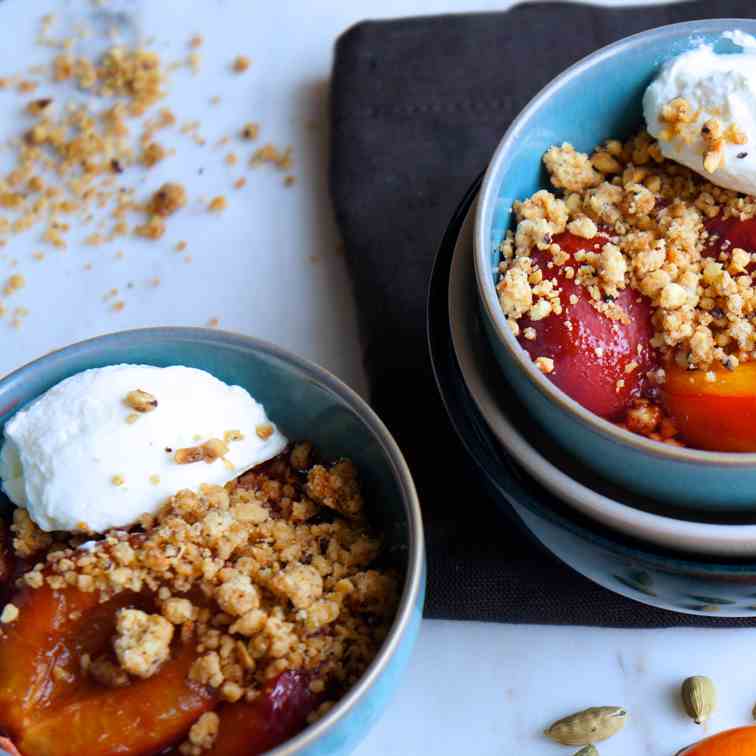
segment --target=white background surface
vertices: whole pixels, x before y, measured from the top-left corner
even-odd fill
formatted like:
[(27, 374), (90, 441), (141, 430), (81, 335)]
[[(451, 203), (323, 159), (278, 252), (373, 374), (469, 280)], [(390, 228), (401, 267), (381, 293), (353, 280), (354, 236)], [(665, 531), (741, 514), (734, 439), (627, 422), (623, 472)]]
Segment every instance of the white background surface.
[[(10, 308), (23, 305), (31, 311), (20, 330), (0, 319), (0, 375), (53, 348), (108, 331), (148, 325), (205, 325), (210, 318), (219, 317), (221, 327), (268, 339), (326, 366), (364, 394), (365, 382), (359, 358), (353, 299), (327, 197), (327, 86), (333, 43), (339, 33), (360, 19), (453, 11), (502, 9), (510, 3), (452, 0), (384, 0), (251, 2), (244, 0), (112, 0), (104, 7), (126, 10), (167, 59), (185, 56), (187, 39), (199, 31), (204, 37), (202, 72), (195, 78), (184, 70), (173, 75), (170, 101), (181, 122), (198, 117), (209, 144), (201, 149), (179, 134), (167, 141), (178, 155), (145, 180), (135, 170), (132, 182), (145, 194), (168, 178), (185, 182), (191, 197), (190, 207), (169, 223), (167, 236), (157, 244), (133, 240), (94, 249), (71, 244), (65, 253), (48, 250), (42, 263), (30, 255), (39, 248), (39, 228), (0, 249), (0, 282), (17, 270), (26, 276), (28, 286), (4, 303)], [(752, 669), (756, 632), (696, 630), (635, 631), (425, 622), (407, 678), (388, 712), (358, 751), (359, 756), (446, 754), (547, 756), (574, 752), (547, 742), (539, 733), (552, 719), (589, 705), (625, 705), (634, 717), (624, 733), (601, 747), (602, 756), (670, 756), (701, 732), (678, 709), (676, 690), (684, 676), (709, 673), (719, 685), (721, 705), (712, 729), (747, 723), (756, 695)], [(92, 9), (88, 0), (6, 0), (0, 7), (0, 76), (50, 57), (32, 44), (39, 16), (53, 9), (67, 19), (80, 19)], [(234, 145), (243, 162), (232, 170), (222, 162), (229, 149), (214, 149), (215, 141), (251, 120), (262, 124), (261, 141), (294, 148), (295, 186), (284, 188), (281, 175), (266, 167), (252, 174), (243, 165), (252, 148)], [(4, 131), (21, 129), (17, 95), (0, 92), (0, 122)], [(201, 200), (227, 193), (231, 207), (220, 217), (206, 214)], [(227, 69), (232, 58), (243, 52), (255, 61), (248, 74), (234, 78)], [(115, 287), (126, 308), (115, 313), (102, 296)], [(190, 264), (172, 247), (182, 238), (189, 243)], [(245, 174), (249, 185), (239, 193), (230, 188), (233, 179)], [(214, 94), (222, 98), (216, 107), (208, 102)]]

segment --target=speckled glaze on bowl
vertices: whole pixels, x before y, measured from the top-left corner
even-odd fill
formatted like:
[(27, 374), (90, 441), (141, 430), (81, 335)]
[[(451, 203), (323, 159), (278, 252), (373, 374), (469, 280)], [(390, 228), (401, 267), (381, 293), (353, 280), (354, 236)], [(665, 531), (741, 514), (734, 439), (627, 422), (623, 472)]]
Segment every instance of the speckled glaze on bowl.
[(749, 19), (721, 19), (671, 25), (634, 35), (602, 49), (576, 63), (546, 86), (525, 108), (504, 135), (485, 174), (476, 216), (475, 240), (475, 268), (484, 326), (494, 353), (508, 381), (536, 419), (569, 452), (604, 477), (638, 493), (682, 507), (722, 512), (756, 510), (756, 453), (726, 453), (677, 448), (654, 442), (619, 428), (588, 411), (553, 385), (536, 367), (511, 333), (496, 296), (495, 283), (499, 243), (512, 223), (511, 203), (549, 185), (540, 159), (550, 145), (569, 141), (579, 150), (589, 152), (605, 138), (628, 136), (642, 125), (641, 94), (664, 61), (704, 41), (713, 43), (717, 52), (734, 52), (734, 45), (720, 37), (723, 31), (737, 29), (756, 34), (756, 21)]
[(436, 260), (430, 286), (427, 318), (429, 347), (437, 384), (451, 421), (465, 448), (482, 485), (500, 507), (538, 543), (576, 571), (610, 590), (643, 603), (676, 612), (707, 616), (756, 618), (756, 560), (713, 557), (673, 552), (629, 537), (586, 518), (539, 484), (516, 465), (491, 431), (466, 387), (454, 350), (448, 314), (449, 277), (455, 242), (476, 193), (475, 185), (465, 198), (451, 221)]
[(0, 380), (0, 429), (16, 410), (64, 378), (86, 369), (124, 362), (165, 366), (179, 364), (206, 370), (227, 383), (242, 385), (265, 406), (268, 413), (290, 438), (310, 438), (327, 457), (349, 456), (358, 464), (373, 518), (385, 531), (389, 557), (406, 574), (401, 600), (391, 632), (365, 675), (325, 717), (288, 742), (268, 753), (273, 756), (340, 756), (350, 753), (379, 717), (400, 682), (419, 630), (425, 591), (425, 555), (420, 508), (412, 478), (399, 449), (380, 419), (354, 391), (323, 369), (267, 343), (244, 336), (214, 330), (187, 328), (154, 328), (117, 333), (85, 341), (40, 358)]

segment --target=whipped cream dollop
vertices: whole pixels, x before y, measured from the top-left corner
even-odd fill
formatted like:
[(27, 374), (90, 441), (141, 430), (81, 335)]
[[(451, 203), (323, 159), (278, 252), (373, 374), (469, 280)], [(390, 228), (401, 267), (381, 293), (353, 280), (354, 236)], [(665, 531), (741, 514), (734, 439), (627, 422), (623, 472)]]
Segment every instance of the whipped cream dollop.
[[(661, 150), (666, 157), (687, 166), (718, 186), (749, 194), (756, 194), (756, 38), (735, 29), (722, 35), (743, 50), (739, 53), (717, 54), (710, 45), (703, 44), (668, 61), (643, 95), (643, 108), (648, 132), (658, 140)], [(664, 108), (677, 98), (683, 98), (690, 107), (691, 117), (689, 123), (679, 123), (671, 127), (664, 115)], [(721, 149), (721, 159), (714, 155), (708, 163), (709, 170), (704, 166), (705, 156), (712, 146), (711, 132), (701, 131), (710, 119), (717, 120), (722, 132), (721, 144), (714, 145)]]
[[(123, 364), (83, 371), (59, 383), (12, 417), (5, 427), (5, 439), (0, 455), (0, 477), (2, 488), (15, 505), (26, 508), (32, 520), (44, 530), (74, 531), (84, 528), (95, 533), (132, 524), (144, 513), (155, 513), (169, 496), (184, 488), (197, 489), (202, 483), (223, 484), (283, 451), (288, 441), (267, 418), (264, 408), (242, 387), (228, 385), (202, 370), (179, 366), (165, 367)], [(212, 439), (223, 440), (227, 448), (221, 457), (182, 464), (176, 461), (176, 450), (199, 446)], [(131, 395), (137, 389), (149, 395)]]

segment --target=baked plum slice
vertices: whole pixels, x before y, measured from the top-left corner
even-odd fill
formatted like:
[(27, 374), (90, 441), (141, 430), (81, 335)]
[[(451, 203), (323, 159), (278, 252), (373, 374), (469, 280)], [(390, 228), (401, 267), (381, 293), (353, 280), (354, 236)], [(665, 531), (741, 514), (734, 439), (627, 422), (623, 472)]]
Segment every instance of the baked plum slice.
[[(519, 320), (520, 332), (519, 341), (534, 361), (541, 356), (553, 360), (553, 371), (547, 375), (552, 382), (585, 408), (608, 420), (620, 420), (631, 401), (642, 393), (647, 372), (657, 366), (655, 353), (650, 343), (653, 333), (649, 301), (633, 290), (625, 287), (611, 302), (627, 316), (614, 320), (595, 306), (587, 289), (566, 276), (569, 267), (576, 271), (581, 264), (574, 256), (580, 252), (599, 252), (609, 239), (599, 235), (590, 240), (565, 232), (552, 238), (569, 257), (563, 265), (556, 265), (548, 251), (532, 250), (532, 260), (542, 269), (544, 279), (553, 279), (561, 292), (562, 313), (551, 314), (537, 321), (525, 316)], [(526, 333), (535, 334), (535, 338), (526, 338)]]

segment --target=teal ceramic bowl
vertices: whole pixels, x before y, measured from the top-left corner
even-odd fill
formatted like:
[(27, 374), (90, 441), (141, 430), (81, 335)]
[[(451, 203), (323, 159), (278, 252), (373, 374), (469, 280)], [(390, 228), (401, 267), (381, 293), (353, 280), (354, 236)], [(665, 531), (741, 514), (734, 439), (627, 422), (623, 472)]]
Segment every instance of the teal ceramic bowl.
[[(517, 464), (491, 430), (465, 380), (465, 373), (458, 360), (449, 315), (454, 251), (478, 188), (477, 181), (462, 201), (450, 223), (438, 253), (430, 281), (427, 314), (428, 344), (437, 385), (451, 422), (467, 453), (460, 456), (460, 464), (468, 463), (481, 488), (509, 519), (502, 518), (501, 528), (521, 527), (523, 540), (531, 536), (533, 550), (544, 547), (543, 560), (549, 559), (546, 551), (582, 575), (614, 593), (667, 611), (639, 615), (639, 626), (678, 626), (685, 623), (668, 612), (692, 614), (710, 618), (701, 625), (720, 625), (718, 618), (756, 618), (756, 562), (753, 557), (741, 558), (685, 552), (644, 541), (620, 529), (608, 527), (586, 517)], [(613, 596), (597, 593), (593, 599), (604, 610), (606, 624), (628, 624), (626, 611)], [(519, 411), (522, 434), (527, 434), (527, 413)], [(485, 372), (493, 378), (498, 369)], [(479, 506), (487, 504), (485, 498), (478, 502)]]
[(85, 341), (38, 359), (0, 380), (0, 430), (16, 410), (64, 378), (86, 369), (124, 362), (164, 366), (179, 364), (206, 370), (227, 383), (241, 385), (250, 391), (289, 438), (309, 438), (328, 457), (350, 456), (359, 467), (373, 518), (385, 531), (390, 558), (405, 575), (402, 597), (391, 632), (366, 674), (325, 717), (293, 739), (269, 753), (279, 756), (335, 756), (349, 753), (380, 716), (400, 682), (420, 627), (425, 587), (425, 556), (420, 508), (412, 478), (399, 449), (383, 423), (360, 397), (328, 372), (304, 360), (255, 339), (214, 330), (186, 328), (159, 328), (122, 332)]
[(476, 217), (474, 261), (483, 323), (494, 353), (508, 383), (541, 426), (568, 451), (597, 474), (632, 491), (683, 508), (733, 513), (756, 509), (756, 453), (725, 453), (676, 448), (625, 431), (589, 412), (552, 384), (536, 367), (511, 333), (498, 301), (495, 286), (499, 243), (512, 224), (512, 202), (549, 185), (540, 158), (553, 143), (571, 142), (578, 150), (588, 152), (608, 137), (628, 137), (643, 125), (641, 98), (646, 87), (666, 60), (703, 42), (714, 44), (717, 52), (726, 53), (738, 50), (720, 34), (734, 28), (756, 35), (756, 21), (745, 19), (721, 19), (672, 25), (637, 34), (602, 49), (581, 60), (548, 84), (525, 108), (503, 136), (484, 177)]

